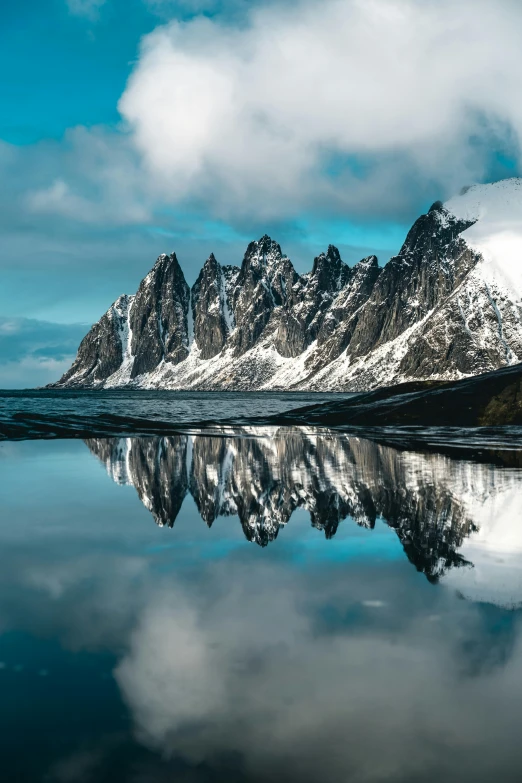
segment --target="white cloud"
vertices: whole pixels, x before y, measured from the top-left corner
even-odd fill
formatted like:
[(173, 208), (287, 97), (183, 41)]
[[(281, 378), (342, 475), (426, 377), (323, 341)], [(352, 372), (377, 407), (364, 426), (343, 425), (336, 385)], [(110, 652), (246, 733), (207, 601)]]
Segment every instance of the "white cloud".
[(12, 335), (17, 334), (20, 330), (20, 324), (19, 320), (10, 320), (2, 321), (0, 318), (0, 335)]
[(25, 206), (32, 212), (42, 214), (52, 214), (84, 223), (103, 225), (108, 223), (114, 225), (141, 223), (150, 220), (149, 200), (144, 191), (145, 182), (125, 134), (112, 134), (100, 128), (87, 129), (80, 126), (68, 131), (65, 136), (65, 144), (56, 146), (49, 145), (40, 152), (53, 162), (49, 168), (55, 173), (60, 172), (52, 181), (30, 189), (25, 195)]
[(72, 191), (70, 186), (63, 180), (58, 178), (51, 185), (27, 194), (27, 206), (34, 212), (58, 215), (76, 220), (81, 222), (102, 224), (108, 221), (112, 223), (127, 223), (147, 221), (149, 214), (145, 208), (135, 203), (124, 203), (116, 200), (112, 202), (112, 207), (109, 211), (103, 202), (96, 202)]
[(70, 13), (93, 20), (97, 18), (100, 8), (105, 4), (106, 0), (66, 0)]
[[(216, 214), (226, 216), (248, 211), (266, 217), (292, 214), (320, 203), (341, 208), (357, 207), (395, 191), (399, 200), (401, 187), (415, 179), (438, 182), (443, 197), (467, 181), (484, 176), (493, 141), (519, 144), (522, 134), (522, 107), (519, 96), (522, 61), (522, 5), (507, 0), (493, 4), (485, 0), (328, 0), (320, 3), (304, 0), (296, 5), (270, 6), (253, 11), (248, 25), (236, 28), (203, 17), (161, 27), (144, 38), (139, 61), (118, 106), (156, 183), (170, 200), (193, 199), (211, 204)], [(332, 156), (349, 163), (332, 177), (326, 173)], [(372, 162), (361, 173), (360, 160)]]
[(84, 199), (72, 193), (69, 186), (61, 179), (56, 179), (52, 185), (46, 188), (32, 192), (28, 194), (28, 204), (30, 208), (37, 212), (51, 212), (68, 216), (80, 216), (83, 218), (91, 212), (92, 205)]

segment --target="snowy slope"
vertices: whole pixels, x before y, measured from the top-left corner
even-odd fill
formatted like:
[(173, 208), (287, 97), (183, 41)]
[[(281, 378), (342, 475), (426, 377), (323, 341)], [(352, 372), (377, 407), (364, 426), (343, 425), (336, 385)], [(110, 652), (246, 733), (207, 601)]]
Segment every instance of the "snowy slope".
[(483, 256), (481, 272), (488, 282), (494, 282), (505, 287), (518, 302), (522, 295), (522, 179), (515, 178), (486, 185), (476, 185), (464, 190), (462, 194), (446, 202), (445, 208), (458, 218), (476, 221), (472, 226), (463, 232), (462, 236), (470, 246)]
[[(349, 350), (318, 373), (311, 383), (311, 388), (324, 389), (350, 388), (355, 390), (371, 388), (386, 383), (399, 383), (414, 378), (428, 378), (453, 380), (522, 361), (522, 179), (515, 178), (490, 184), (472, 186), (445, 203), (439, 219), (442, 225), (453, 217), (474, 223), (460, 234), (463, 241), (478, 257), (477, 263), (442, 305), (435, 308), (401, 334), (354, 362)], [(442, 364), (441, 359), (460, 342), (461, 361)], [(419, 361), (414, 368), (408, 358), (415, 352), (419, 354)]]

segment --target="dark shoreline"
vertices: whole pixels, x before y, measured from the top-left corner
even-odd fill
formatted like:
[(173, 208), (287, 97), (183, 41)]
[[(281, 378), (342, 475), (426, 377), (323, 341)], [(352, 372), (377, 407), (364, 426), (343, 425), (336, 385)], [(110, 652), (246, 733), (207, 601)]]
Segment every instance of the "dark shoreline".
[[(107, 413), (84, 416), (72, 413), (56, 415), (25, 411), (15, 412), (8, 419), (0, 420), (0, 440), (151, 436), (163, 436), (202, 429), (225, 437), (229, 428), (268, 427), (305, 427), (324, 428), (407, 448), (464, 450), (488, 448), (515, 449), (522, 447), (522, 364), (455, 382), (439, 382), (421, 381), (355, 394), (349, 398), (337, 399), (297, 408), (273, 415), (207, 419), (196, 421), (172, 421)], [(46, 392), (33, 391), (35, 399)]]

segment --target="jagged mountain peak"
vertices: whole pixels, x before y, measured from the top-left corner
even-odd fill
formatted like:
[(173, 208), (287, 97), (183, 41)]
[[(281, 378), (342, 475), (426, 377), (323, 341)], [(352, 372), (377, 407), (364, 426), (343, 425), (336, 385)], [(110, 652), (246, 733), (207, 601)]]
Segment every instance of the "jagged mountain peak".
[(332, 244), (329, 244), (326, 252), (321, 252), (314, 260), (314, 264), (319, 259), (324, 259), (332, 263), (337, 263), (341, 262), (341, 257), (340, 252), (336, 246)]
[(201, 271), (200, 276), (204, 271), (209, 270), (220, 270), (221, 266), (215, 257), (214, 253), (211, 253), (204, 263)]
[(379, 268), (378, 256), (374, 255), (369, 256), (362, 259), (354, 265), (353, 270), (353, 274), (358, 270), (362, 270), (362, 269), (366, 270), (370, 268)]
[(460, 218), (454, 215), (443, 205), (439, 202), (435, 202), (428, 211), (417, 219), (408, 233), (398, 255), (389, 262), (392, 266), (399, 265), (403, 267), (410, 265), (412, 261), (418, 265), (423, 263), (427, 260), (442, 258), (442, 251), (463, 232), (473, 224), (473, 220)]
[(259, 240), (251, 242), (248, 246), (244, 257), (243, 264), (245, 266), (259, 265), (266, 268), (286, 257), (283, 254), (280, 245), (265, 234)]
[(165, 253), (160, 254), (157, 259), (155, 263), (152, 271), (157, 268), (165, 267), (170, 265), (179, 266), (179, 262), (176, 254), (174, 251), (169, 254)]
[(221, 266), (211, 253), (190, 292), (175, 253), (161, 255), (133, 297), (120, 298), (92, 329), (80, 346), (78, 358), (57, 386), (117, 386), (126, 384), (161, 388), (362, 390), (405, 380), (434, 377), (451, 379), (493, 369), (522, 360), (522, 179), (512, 179), (489, 185), (473, 186), (445, 203), (437, 202), (413, 224), (398, 255), (381, 268), (375, 255), (367, 256), (350, 269), (333, 244), (315, 258), (311, 272), (300, 276), (277, 242), (267, 235), (249, 244), (240, 267)]
[(444, 209), (444, 205), (442, 201), (440, 200), (436, 200), (431, 206), (428, 211), (428, 214), (435, 212), (439, 212), (443, 210)]
[(171, 279), (183, 285), (187, 285), (184, 274), (175, 252), (168, 254), (164, 253), (159, 255), (153, 267), (140, 283), (136, 296), (138, 297), (148, 290), (151, 286), (156, 288), (162, 285), (165, 280)]
[(280, 245), (267, 234), (265, 233), (260, 239), (255, 242), (259, 247), (260, 249), (264, 249), (277, 248), (278, 252), (281, 253)]
[(184, 360), (188, 354), (188, 315), (190, 291), (175, 253), (160, 255), (151, 271), (141, 282), (129, 312), (130, 353), (132, 360), (129, 364), (131, 380), (156, 370), (162, 361), (166, 361), (174, 365)]
[(236, 276), (231, 268), (222, 268), (212, 253), (203, 266), (191, 292), (191, 307), (194, 341), (201, 359), (207, 360), (215, 356), (225, 347), (227, 339), (234, 327), (235, 323), (232, 301), (235, 281)]
[(343, 263), (341, 257), (339, 250), (335, 246), (330, 244), (326, 252), (322, 252), (314, 258), (311, 275), (315, 273), (317, 266), (322, 265), (339, 265)]
[(339, 250), (333, 245), (329, 245), (327, 251), (319, 254), (314, 260), (312, 270), (308, 278), (308, 286), (324, 292), (336, 292), (342, 289), (349, 281), (351, 274), (350, 267), (342, 261)]

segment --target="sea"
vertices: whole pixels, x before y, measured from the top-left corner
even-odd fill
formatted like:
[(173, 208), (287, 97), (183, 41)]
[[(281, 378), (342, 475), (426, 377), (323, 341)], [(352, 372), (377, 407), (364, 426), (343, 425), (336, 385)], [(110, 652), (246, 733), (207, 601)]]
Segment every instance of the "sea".
[[(484, 783), (522, 780), (519, 718), (522, 713), (522, 450), (515, 445), (470, 450), (406, 444), (324, 428), (233, 425), (221, 431), (204, 422), (271, 415), (340, 395), (152, 392), (36, 392), (0, 392), (0, 607), (0, 778), (7, 783), (386, 783)], [(50, 428), (31, 429), (29, 420), (93, 420), (111, 416), (173, 423), (173, 433), (153, 436), (83, 437), (60, 437)]]
[(99, 429), (101, 425), (117, 431), (130, 422), (131, 432), (135, 423), (170, 425), (174, 427), (186, 424), (222, 421), (253, 416), (266, 417), (304, 406), (353, 397), (351, 393), (251, 392), (198, 392), (139, 390), (43, 390), (0, 390), (0, 435), (16, 438), (75, 436), (85, 429)]

